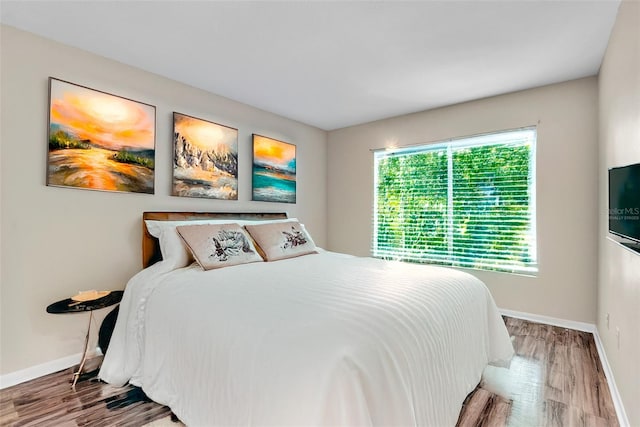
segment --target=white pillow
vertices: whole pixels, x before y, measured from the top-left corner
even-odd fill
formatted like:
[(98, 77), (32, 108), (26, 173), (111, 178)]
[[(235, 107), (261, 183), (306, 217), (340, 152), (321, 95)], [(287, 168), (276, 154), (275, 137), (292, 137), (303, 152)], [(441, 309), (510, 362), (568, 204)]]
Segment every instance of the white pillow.
[(171, 221), (151, 220), (145, 220), (148, 232), (154, 237), (158, 238), (162, 257), (173, 269), (184, 267), (192, 263), (194, 259), (191, 253), (178, 233), (175, 227), (187, 225), (212, 224), (228, 224), (233, 223), (241, 225), (246, 225), (290, 221), (297, 220), (294, 218), (289, 219), (267, 220), (236, 220), (230, 218), (228, 219), (212, 219), (190, 220)]

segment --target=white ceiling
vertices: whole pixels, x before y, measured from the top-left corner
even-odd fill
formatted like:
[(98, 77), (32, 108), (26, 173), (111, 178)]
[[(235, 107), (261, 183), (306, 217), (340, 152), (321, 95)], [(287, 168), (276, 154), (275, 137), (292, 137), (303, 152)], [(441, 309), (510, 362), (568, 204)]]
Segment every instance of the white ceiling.
[(327, 130), (597, 74), (617, 12), (620, 1), (448, 1), (257, 2), (171, 1), (1, 1), (0, 22), (73, 46), (305, 123)]

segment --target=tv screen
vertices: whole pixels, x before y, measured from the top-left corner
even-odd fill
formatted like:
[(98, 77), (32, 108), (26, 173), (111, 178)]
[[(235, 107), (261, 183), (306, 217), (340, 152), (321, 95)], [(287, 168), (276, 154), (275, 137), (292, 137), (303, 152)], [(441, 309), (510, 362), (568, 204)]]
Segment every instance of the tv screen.
[(619, 167), (609, 169), (609, 232), (640, 243), (640, 163), (627, 166)]

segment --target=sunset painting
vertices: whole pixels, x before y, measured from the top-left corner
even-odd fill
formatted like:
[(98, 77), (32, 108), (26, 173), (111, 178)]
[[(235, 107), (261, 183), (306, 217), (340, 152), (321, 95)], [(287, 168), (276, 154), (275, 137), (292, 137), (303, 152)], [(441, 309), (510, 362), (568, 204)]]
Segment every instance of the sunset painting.
[(238, 130), (233, 128), (174, 112), (174, 154), (173, 177), (173, 195), (178, 196), (234, 200), (238, 199), (238, 171), (237, 167), (238, 147)]
[(296, 203), (296, 146), (285, 142), (254, 134), (253, 139), (253, 189), (252, 200), (291, 203)]
[(154, 194), (155, 128), (155, 107), (60, 80), (50, 77), (49, 136), (47, 185), (81, 188), (95, 190), (144, 193)]

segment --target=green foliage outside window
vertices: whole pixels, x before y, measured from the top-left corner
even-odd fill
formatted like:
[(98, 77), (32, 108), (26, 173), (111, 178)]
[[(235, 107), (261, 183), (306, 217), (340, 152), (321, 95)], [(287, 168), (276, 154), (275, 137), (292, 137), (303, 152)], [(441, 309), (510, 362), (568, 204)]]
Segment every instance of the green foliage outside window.
[[(463, 142), (426, 146), (422, 149), (396, 153), (376, 153), (376, 193), (374, 242), (373, 255), (383, 258), (417, 262), (425, 262), (480, 269), (528, 273), (537, 272), (535, 237), (533, 144), (530, 138), (518, 141), (467, 145)], [(535, 137), (535, 131), (528, 131)]]

